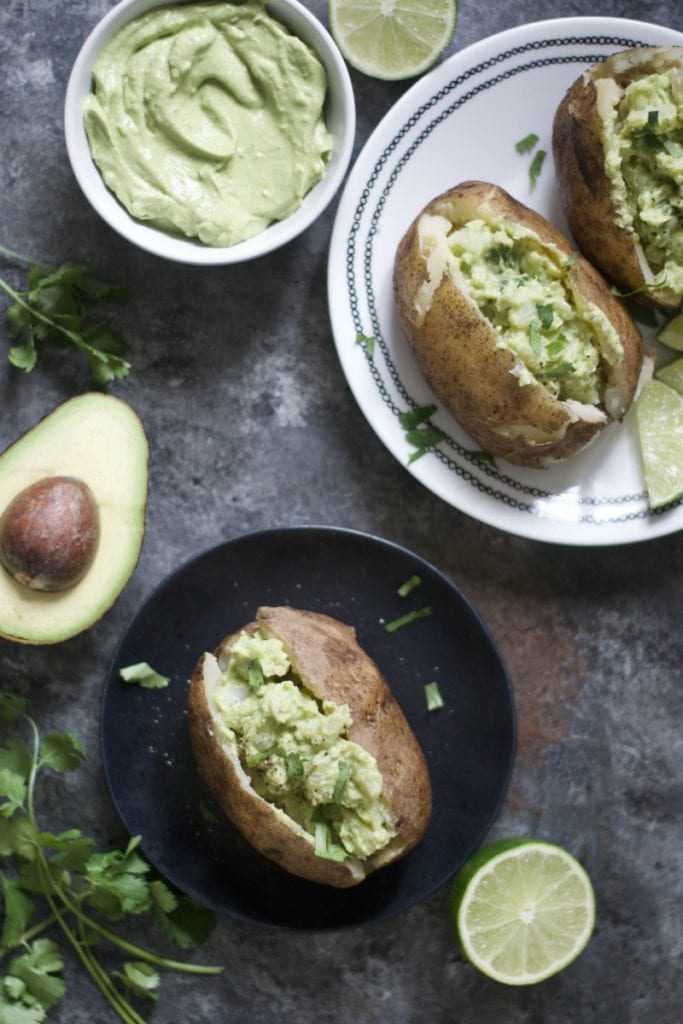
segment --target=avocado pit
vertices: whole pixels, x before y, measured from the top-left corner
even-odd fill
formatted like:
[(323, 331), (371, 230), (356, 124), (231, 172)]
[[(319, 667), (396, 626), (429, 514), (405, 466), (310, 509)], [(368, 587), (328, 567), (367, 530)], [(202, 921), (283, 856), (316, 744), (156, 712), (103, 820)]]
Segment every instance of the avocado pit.
[(15, 580), (30, 589), (50, 592), (67, 590), (84, 577), (93, 562), (100, 538), (100, 520), (98, 504), (90, 487), (81, 479), (68, 476), (51, 476), (39, 480), (22, 491), (11, 501), (0, 518), (0, 562)]

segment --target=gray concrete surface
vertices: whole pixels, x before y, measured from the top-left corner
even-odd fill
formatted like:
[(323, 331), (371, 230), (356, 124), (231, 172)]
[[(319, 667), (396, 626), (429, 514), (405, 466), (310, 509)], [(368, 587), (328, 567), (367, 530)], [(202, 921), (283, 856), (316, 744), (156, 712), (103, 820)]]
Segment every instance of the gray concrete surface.
[[(104, 843), (121, 843), (126, 838), (108, 797), (98, 750), (100, 693), (115, 644), (143, 600), (166, 574), (199, 550), (250, 529), (312, 522), (357, 528), (400, 542), (436, 564), (464, 589), (489, 625), (510, 667), (519, 715), (519, 746), (512, 786), (491, 836), (532, 833), (565, 845), (583, 860), (595, 883), (598, 906), (597, 929), (586, 953), (566, 972), (534, 989), (510, 989), (489, 981), (464, 962), (453, 941), (444, 890), (396, 918), (361, 930), (318, 936), (269, 932), (222, 920), (198, 958), (226, 965), (219, 981), (166, 975), (160, 1001), (148, 1013), (155, 1024), (504, 1024), (678, 1023), (683, 1002), (683, 765), (680, 615), (683, 543), (680, 534), (628, 548), (581, 549), (518, 539), (470, 519), (424, 490), (384, 448), (364, 419), (345, 384), (331, 338), (326, 303), (326, 257), (335, 207), (299, 239), (263, 260), (232, 268), (203, 270), (165, 263), (131, 247), (100, 222), (81, 194), (67, 162), (62, 133), (62, 105), (69, 69), (87, 32), (111, 5), (105, 0), (3, 0), (0, 11), (0, 243), (55, 265), (68, 257), (89, 261), (103, 277), (131, 286), (132, 298), (116, 315), (131, 344), (133, 372), (112, 390), (129, 400), (144, 420), (151, 444), (151, 476), (146, 538), (138, 568), (120, 600), (92, 630), (62, 645), (40, 649), (0, 642), (1, 685), (29, 693), (36, 718), (45, 729), (71, 728), (90, 752), (86, 768), (47, 789), (43, 808), (53, 830), (78, 823)], [(453, 51), (501, 29), (552, 16), (607, 14), (682, 26), (679, 5), (660, 0), (506, 0), (488, 4), (462, 0)], [(59, 402), (87, 388), (87, 378), (75, 361), (47, 351), (30, 377), (11, 369), (0, 352), (0, 448), (9, 443)], [(107, 1024), (115, 1018), (71, 956), (67, 957), (68, 995), (49, 1017), (57, 1024)], [(405, 88), (352, 74), (359, 112), (357, 147)], [(325, 21), (326, 4), (315, 0), (308, 5)], [(0, 325), (0, 350), (8, 344)]]

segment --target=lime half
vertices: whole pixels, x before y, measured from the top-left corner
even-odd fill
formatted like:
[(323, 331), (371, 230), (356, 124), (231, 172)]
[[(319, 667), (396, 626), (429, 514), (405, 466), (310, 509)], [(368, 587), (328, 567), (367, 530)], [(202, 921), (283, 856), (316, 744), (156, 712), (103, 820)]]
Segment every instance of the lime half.
[(679, 351), (683, 351), (683, 313), (679, 313), (665, 324), (657, 335), (657, 339), (669, 347)]
[(655, 377), (662, 382), (682, 394), (683, 394), (683, 355), (677, 359), (663, 366), (655, 372)]
[(645, 480), (651, 509), (658, 509), (674, 501), (683, 494), (683, 396), (660, 380), (654, 380), (646, 384), (636, 402), (637, 425)]
[(455, 29), (457, 8), (456, 0), (329, 0), (329, 15), (331, 32), (346, 60), (355, 68), (372, 77), (388, 80), (396, 80), (417, 76), (433, 65), (451, 40)]
[(595, 901), (590, 878), (577, 860), (562, 848), (546, 842), (524, 837), (492, 843), (474, 855), (456, 877), (451, 894), (451, 912), (458, 937), (466, 957), (485, 974), (497, 981), (514, 986), (534, 984), (552, 976), (572, 962), (585, 947), (592, 933), (595, 920)]

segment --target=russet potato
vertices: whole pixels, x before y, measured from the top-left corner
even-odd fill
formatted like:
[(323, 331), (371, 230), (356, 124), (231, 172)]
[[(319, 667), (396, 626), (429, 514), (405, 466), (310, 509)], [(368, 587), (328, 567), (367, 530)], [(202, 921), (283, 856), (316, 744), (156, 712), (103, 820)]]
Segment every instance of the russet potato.
[(639, 301), (675, 312), (683, 298), (683, 47), (644, 47), (620, 52), (586, 70), (570, 87), (556, 111), (553, 127), (553, 148), (560, 196), (571, 234), (584, 255), (624, 294), (634, 293)]
[[(188, 700), (188, 721), (192, 746), (199, 772), (226, 815), (256, 849), (291, 873), (317, 883), (342, 888), (358, 884), (371, 872), (407, 854), (424, 835), (431, 813), (431, 787), (425, 758), (379, 667), (357, 644), (354, 629), (326, 615), (287, 607), (261, 607), (254, 622), (224, 640), (213, 654), (203, 654), (192, 677)], [(321, 729), (334, 716), (351, 717), (341, 744), (365, 770), (368, 761), (374, 758), (374, 769), (357, 778), (354, 769), (348, 774), (349, 753), (344, 753), (348, 777), (345, 795), (337, 795), (342, 763), (334, 764), (339, 745), (314, 735), (302, 757), (291, 753), (310, 730), (310, 718), (295, 718), (280, 689), (288, 685), (291, 696), (294, 683), (276, 682), (266, 697), (277, 720), (277, 740), (273, 742), (273, 719), (259, 727), (256, 743), (262, 751), (251, 758), (244, 738), (234, 726), (235, 707), (243, 702), (250, 725), (254, 722), (252, 685), (227, 684), (224, 675), (240, 642), (244, 648), (255, 635), (260, 642), (277, 640), (286, 654), (296, 681), (296, 702), (308, 712), (314, 702), (323, 714)], [(341, 802), (351, 806), (370, 775), (378, 789), (372, 807), (380, 803), (388, 840), (366, 857), (344, 850), (334, 824)], [(312, 773), (326, 770), (326, 759), (332, 759), (331, 778), (337, 784), (312, 805), (301, 803), (315, 781)], [(318, 830), (326, 815), (332, 823), (333, 856), (320, 855)], [(266, 677), (272, 655), (264, 646), (261, 660)], [(274, 794), (267, 788), (273, 781), (282, 788)], [(271, 773), (267, 785), (262, 774), (264, 767)], [(226, 729), (226, 706), (233, 725)], [(290, 763), (294, 781), (288, 779)]]
[[(642, 342), (638, 329), (597, 271), (574, 251), (566, 238), (548, 221), (493, 184), (470, 180), (433, 199), (416, 217), (399, 243), (394, 268), (394, 292), (399, 315), (419, 368), (437, 399), (455, 418), (476, 445), (488, 453), (527, 467), (543, 467), (570, 456), (590, 442), (609, 421), (621, 419), (633, 399), (642, 363)], [(579, 361), (587, 366), (583, 379), (572, 364)]]

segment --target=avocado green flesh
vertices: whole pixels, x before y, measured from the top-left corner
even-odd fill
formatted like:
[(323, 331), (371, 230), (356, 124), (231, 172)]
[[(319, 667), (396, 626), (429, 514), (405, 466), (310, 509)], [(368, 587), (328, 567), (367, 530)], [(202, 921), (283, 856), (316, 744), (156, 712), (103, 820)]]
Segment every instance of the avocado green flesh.
[[(235, 748), (257, 794), (278, 807), (312, 835), (321, 821), (328, 827), (332, 846), (337, 848), (336, 860), (351, 855), (363, 860), (385, 847), (395, 834), (392, 815), (382, 795), (383, 780), (374, 757), (346, 736), (352, 722), (348, 706), (318, 701), (302, 687), (280, 641), (259, 631), (251, 635), (243, 631), (231, 647), (230, 656), (214, 694), (218, 738)], [(262, 684), (249, 686), (250, 666), (257, 662), (263, 674)]]
[(553, 397), (563, 401), (570, 400), (589, 405), (600, 405), (609, 366), (618, 361), (623, 351), (617, 333), (603, 312), (598, 307), (582, 301), (574, 295), (568, 281), (567, 257), (553, 246), (543, 244), (531, 230), (496, 219), (474, 219), (450, 233), (447, 240), (454, 268), (461, 284), (496, 331), (500, 346), (508, 348), (516, 358), (515, 371), (521, 385), (540, 382)]
[(93, 69), (94, 90), (85, 102), (84, 123), (92, 155), (108, 187), (133, 216), (166, 232), (196, 238), (209, 246), (229, 246), (253, 236), (293, 212), (324, 173), (333, 146), (323, 113), (327, 85), (325, 69), (315, 53), (269, 14), (262, 2), (185, 4), (156, 8), (125, 25), (103, 50)]
[(667, 71), (644, 76), (628, 84), (621, 93), (615, 93), (614, 103), (604, 124), (605, 169), (611, 181), (613, 201), (619, 213), (620, 226), (632, 231), (639, 240), (657, 285), (670, 290), (677, 295), (683, 295), (683, 93), (680, 70), (672, 68)]
[(61, 642), (91, 626), (111, 605), (120, 594), (136, 564), (143, 539), (147, 486), (147, 442), (139, 418), (124, 401), (102, 394), (84, 394), (61, 405), (0, 455), (0, 514), (20, 491), (48, 476), (72, 476), (83, 480), (93, 492), (99, 511), (100, 538), (95, 557), (84, 577), (70, 589), (58, 592), (40, 592), (18, 583), (0, 566), (0, 636), (34, 645)]

